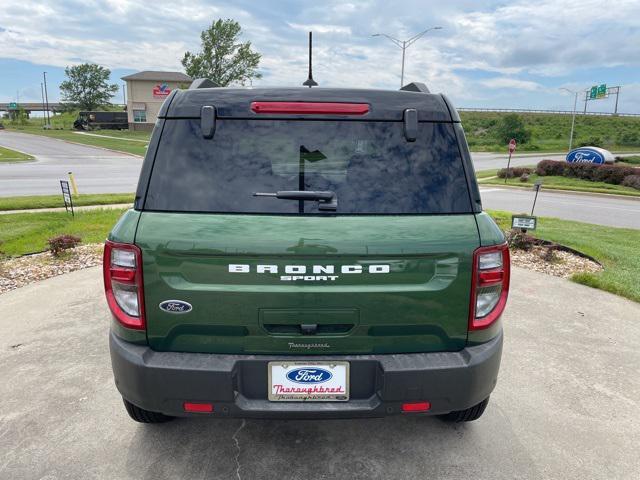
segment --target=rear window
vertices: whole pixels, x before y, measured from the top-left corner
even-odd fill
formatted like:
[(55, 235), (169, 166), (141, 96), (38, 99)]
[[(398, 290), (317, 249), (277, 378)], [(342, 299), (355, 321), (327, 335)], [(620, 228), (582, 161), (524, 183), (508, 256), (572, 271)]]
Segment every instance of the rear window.
[[(452, 123), (420, 123), (416, 142), (406, 142), (402, 122), (299, 120), (218, 120), (213, 139), (206, 139), (202, 136), (199, 119), (166, 120), (161, 137), (148, 189), (144, 210), (195, 212), (279, 214), (421, 214), (468, 213), (472, 211), (462, 162)], [(338, 203), (336, 211), (319, 211), (317, 202), (254, 196), (255, 192), (300, 191), (335, 191)]]

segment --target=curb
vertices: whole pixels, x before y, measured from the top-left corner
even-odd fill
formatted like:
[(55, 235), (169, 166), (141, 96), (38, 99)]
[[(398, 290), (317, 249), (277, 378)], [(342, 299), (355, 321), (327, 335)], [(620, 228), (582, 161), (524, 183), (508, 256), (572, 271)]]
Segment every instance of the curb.
[[(28, 209), (6, 210), (0, 211), (0, 215), (18, 214), (25, 213), (49, 213), (64, 212), (66, 211), (65, 207), (44, 207), (46, 208)], [(74, 211), (86, 211), (102, 209), (108, 209), (131, 208), (133, 207), (133, 203), (121, 203), (119, 204), (102, 204), (92, 205), (74, 206)]]
[[(611, 197), (621, 199), (627, 199), (636, 201), (640, 201), (640, 196), (613, 194), (615, 193), (587, 192), (552, 188), (548, 188), (544, 191), (553, 192), (581, 196), (594, 196)], [(531, 190), (532, 184), (527, 187), (522, 186), (496, 184), (492, 183), (482, 183), (482, 179), (478, 181), (478, 187), (487, 187), (522, 190)], [(542, 187), (545, 187), (543, 183)]]
[[(42, 137), (46, 137), (51, 139), (60, 141), (71, 144), (104, 150), (107, 151), (142, 159), (145, 157), (143, 156), (117, 150), (112, 149), (105, 147), (92, 145), (54, 137), (27, 132), (23, 132), (18, 130), (9, 130), (17, 133), (25, 135), (30, 135)], [(31, 154), (24, 152), (19, 152), (31, 156), (37, 161), (37, 157)], [(15, 149), (14, 149), (11, 150), (20, 151)]]
[(87, 147), (100, 149), (106, 151), (112, 152), (137, 158), (144, 159), (144, 156), (134, 154), (117, 150), (111, 149), (106, 147), (98, 146), (77, 142), (71, 141), (72, 140), (61, 139), (53, 137), (48, 137), (58, 140), (71, 144), (83, 146)]

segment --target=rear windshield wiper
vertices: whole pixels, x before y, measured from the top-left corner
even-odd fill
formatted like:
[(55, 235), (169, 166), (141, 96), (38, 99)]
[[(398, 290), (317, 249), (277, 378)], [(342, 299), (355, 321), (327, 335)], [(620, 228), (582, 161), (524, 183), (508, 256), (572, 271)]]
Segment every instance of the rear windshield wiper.
[(256, 192), (252, 195), (263, 197), (274, 197), (280, 199), (305, 201), (307, 200), (318, 201), (318, 210), (331, 210), (335, 211), (337, 208), (337, 195), (331, 191), (278, 191), (272, 193)]

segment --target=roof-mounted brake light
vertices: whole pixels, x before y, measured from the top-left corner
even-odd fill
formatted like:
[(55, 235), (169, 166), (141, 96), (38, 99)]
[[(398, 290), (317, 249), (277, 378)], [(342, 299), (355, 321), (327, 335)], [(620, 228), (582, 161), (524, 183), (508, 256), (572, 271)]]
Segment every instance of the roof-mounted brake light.
[(259, 101), (251, 103), (251, 110), (258, 114), (294, 114), (327, 115), (333, 114), (344, 115), (363, 115), (369, 112), (369, 105), (365, 103), (345, 103), (323, 102), (284, 102)]

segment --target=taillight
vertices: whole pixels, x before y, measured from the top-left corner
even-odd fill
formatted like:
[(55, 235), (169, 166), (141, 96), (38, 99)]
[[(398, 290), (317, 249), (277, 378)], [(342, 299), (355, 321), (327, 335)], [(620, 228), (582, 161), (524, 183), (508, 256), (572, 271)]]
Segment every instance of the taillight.
[(118, 321), (125, 327), (135, 329), (145, 329), (143, 291), (142, 262), (141, 250), (136, 245), (106, 241), (103, 260), (103, 270), (105, 293), (110, 310)]
[(348, 115), (363, 115), (369, 112), (369, 105), (360, 103), (313, 102), (286, 102), (264, 101), (251, 102), (251, 110), (258, 114), (308, 114), (327, 115), (331, 114)]
[(506, 244), (496, 246), (482, 247), (475, 250), (473, 260), (472, 284), (469, 327), (470, 331), (487, 328), (499, 318), (505, 308), (508, 295), (510, 276), (510, 261), (509, 250)]

